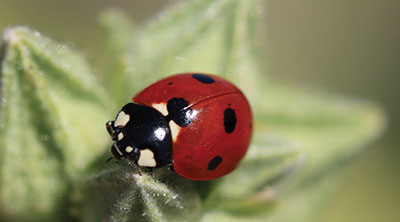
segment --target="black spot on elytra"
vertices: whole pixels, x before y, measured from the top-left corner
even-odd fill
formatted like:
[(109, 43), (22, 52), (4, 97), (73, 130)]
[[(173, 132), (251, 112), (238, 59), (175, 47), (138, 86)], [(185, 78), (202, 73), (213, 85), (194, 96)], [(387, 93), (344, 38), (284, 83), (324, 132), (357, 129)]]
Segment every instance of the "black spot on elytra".
[(192, 77), (199, 81), (203, 83), (210, 84), (215, 82), (215, 80), (209, 76), (202, 74), (193, 74)]
[(181, 127), (185, 127), (190, 124), (193, 120), (194, 116), (192, 114), (193, 110), (190, 108), (186, 108), (190, 105), (189, 104), (186, 100), (182, 98), (178, 98), (174, 97), (168, 101), (167, 106), (168, 113), (169, 113), (167, 117), (168, 118), (172, 120), (178, 125)]
[(169, 82), (168, 85), (173, 85), (173, 82)]
[(224, 123), (225, 131), (229, 134), (233, 132), (235, 128), (237, 121), (236, 117), (235, 110), (234, 110), (230, 108), (226, 108), (224, 112)]
[(249, 126), (250, 130), (253, 126), (252, 123), (250, 123)]
[(217, 168), (221, 163), (223, 159), (221, 158), (223, 157), (217, 156), (215, 157), (209, 162), (208, 167), (207, 169), (209, 170), (213, 170)]

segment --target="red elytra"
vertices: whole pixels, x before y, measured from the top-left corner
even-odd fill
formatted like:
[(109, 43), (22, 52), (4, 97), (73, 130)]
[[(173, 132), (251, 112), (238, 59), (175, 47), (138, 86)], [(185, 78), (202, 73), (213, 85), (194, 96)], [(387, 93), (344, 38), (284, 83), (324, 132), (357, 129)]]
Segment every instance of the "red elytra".
[(248, 102), (244, 95), (236, 86), (220, 77), (208, 74), (187, 73), (174, 75), (161, 80), (151, 85), (136, 95), (132, 100), (133, 102), (155, 108), (162, 113), (166, 114), (167, 109), (162, 107), (166, 107), (169, 101), (173, 98), (183, 99), (188, 104), (184, 108), (192, 110), (186, 113), (191, 115), (192, 121), (187, 125), (183, 127), (175, 127), (172, 133), (172, 151), (173, 167), (176, 172), (184, 177), (195, 180), (208, 180), (218, 178), (227, 174), (235, 169), (247, 151), (250, 142), (252, 131), (252, 113)]

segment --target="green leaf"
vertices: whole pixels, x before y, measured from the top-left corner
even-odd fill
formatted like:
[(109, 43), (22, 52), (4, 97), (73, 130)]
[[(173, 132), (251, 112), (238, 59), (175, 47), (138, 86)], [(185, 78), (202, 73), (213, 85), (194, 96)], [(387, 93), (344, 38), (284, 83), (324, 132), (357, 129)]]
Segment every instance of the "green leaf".
[[(238, 168), (228, 176), (207, 183), (193, 182), (192, 192), (197, 194), (202, 202), (199, 221), (263, 221), (267, 219), (277, 221), (308, 221), (313, 220), (340, 180), (340, 169), (367, 144), (379, 135), (384, 125), (383, 113), (374, 105), (363, 101), (349, 99), (322, 92), (305, 91), (291, 87), (285, 87), (271, 81), (265, 82), (259, 65), (261, 32), (262, 2), (257, 0), (242, 1), (236, 0), (213, 1), (209, 0), (183, 1), (171, 7), (160, 14), (157, 18), (136, 30), (129, 47), (130, 51), (121, 53), (132, 62), (126, 68), (125, 77), (127, 81), (125, 87), (131, 92), (137, 92), (146, 85), (160, 78), (175, 73), (192, 72), (201, 72), (218, 74), (236, 83), (248, 95), (255, 112), (255, 135), (248, 153)], [(131, 215), (130, 220), (138, 220), (143, 217)], [(142, 201), (138, 201), (132, 208), (138, 205), (147, 205)], [(169, 216), (168, 211), (162, 210), (164, 218)], [(183, 212), (182, 217), (188, 216)]]
[[(286, 186), (287, 178), (303, 163), (303, 158), (298, 155), (297, 149), (294, 144), (287, 141), (270, 133), (264, 133), (265, 142), (255, 140), (250, 148), (239, 168), (226, 177), (222, 178), (220, 182), (213, 190), (205, 205), (205, 209), (214, 211), (218, 209), (236, 214), (249, 215), (254, 215), (266, 211), (278, 197), (281, 191)], [(256, 136), (262, 136), (257, 131)]]
[(259, 44), (255, 41), (260, 33), (260, 19), (260, 4), (258, 0), (239, 1), (235, 0), (222, 0), (218, 1), (202, 0), (200, 1), (186, 1), (176, 5), (163, 12), (155, 19), (138, 31), (132, 41), (129, 54), (132, 63), (127, 74), (128, 81), (126, 87), (132, 92), (140, 90), (143, 86), (173, 73), (192, 72), (201, 72), (218, 74), (239, 84), (255, 106), (258, 93), (258, 82), (261, 76), (256, 55)]
[[(123, 50), (110, 50), (120, 53), (114, 56), (120, 58), (131, 58), (132, 63), (125, 68), (125, 78), (130, 80), (125, 82), (125, 87), (132, 93), (136, 92), (152, 81), (164, 76), (175, 72), (200, 71), (224, 74), (224, 77), (232, 79), (250, 92), (256, 88), (249, 86), (256, 82), (259, 71), (255, 57), (254, 46), (255, 31), (258, 2), (254, 1), (188, 1), (177, 5), (166, 11), (157, 19), (141, 29), (136, 30), (130, 46), (131, 51), (127, 53)], [(167, 186), (160, 184), (160, 180), (155, 177), (153, 184), (144, 190), (151, 193), (157, 193), (160, 186), (164, 186), (168, 192), (175, 193), (177, 197), (186, 200), (190, 197), (189, 202), (183, 202), (183, 208), (178, 215), (163, 204), (156, 204), (152, 201), (147, 201), (147, 194), (142, 192), (144, 186), (136, 181), (139, 177), (130, 170), (133, 179), (122, 182), (118, 173), (100, 168), (89, 176), (94, 186), (89, 187), (90, 193), (86, 198), (86, 206), (83, 211), (84, 221), (112, 220), (147, 221), (169, 221), (173, 219), (186, 221), (193, 216), (205, 213), (207, 209), (216, 208), (231, 211), (244, 207), (248, 210), (256, 205), (264, 206), (265, 202), (271, 201), (274, 197), (257, 198), (258, 194), (268, 192), (268, 190), (279, 190), (285, 177), (298, 166), (300, 160), (292, 143), (285, 139), (275, 135), (261, 135), (256, 132), (255, 137), (261, 139), (254, 143), (242, 164), (235, 172), (225, 178), (209, 182), (195, 182), (177, 177), (175, 173), (166, 174)], [(96, 194), (106, 191), (116, 194), (101, 200), (96, 199)], [(118, 28), (110, 28), (119, 25), (108, 22), (107, 30), (116, 30), (115, 35), (123, 34), (123, 30)], [(100, 175), (110, 181), (105, 189), (94, 175)], [(114, 13), (107, 21), (116, 21), (125, 16)], [(141, 209), (147, 212), (156, 212), (150, 216), (142, 216), (137, 209)], [(197, 202), (201, 200), (202, 206), (190, 207), (191, 201)], [(239, 201), (235, 206), (223, 207), (223, 205), (233, 201)], [(215, 54), (206, 52), (222, 53), (217, 57), (209, 58)], [(101, 214), (89, 209), (103, 209)], [(241, 185), (244, 179), (248, 182), (245, 186)], [(259, 207), (251, 211), (259, 211), (264, 209)], [(124, 185), (117, 184), (129, 184), (129, 189)], [(167, 181), (174, 181), (173, 186)], [(189, 190), (189, 197), (184, 190)], [(125, 207), (119, 207), (121, 202)], [(216, 25), (215, 20), (221, 21)], [(173, 203), (173, 199), (166, 199)]]
[(15, 27), (5, 31), (3, 37), (1, 61), (1, 81), (0, 144), (1, 148), (0, 201), (3, 218), (12, 218), (19, 220), (39, 220), (60, 218), (60, 215), (67, 215), (69, 200), (69, 194), (74, 186), (74, 181), (81, 177), (88, 164), (100, 155), (106, 142), (103, 121), (107, 119), (108, 109), (105, 103), (106, 95), (94, 78), (85, 60), (77, 53), (67, 45), (57, 43), (43, 36), (38, 32), (22, 27)]
[(385, 120), (382, 110), (373, 104), (362, 100), (347, 99), (324, 92), (313, 92), (308, 90), (288, 89), (281, 86), (269, 84), (264, 91), (265, 100), (259, 116), (259, 121), (269, 126), (271, 130), (295, 140), (300, 144), (299, 152), (307, 157), (307, 161), (293, 179), (278, 207), (267, 215), (277, 221), (310, 221), (317, 220), (318, 213), (332, 194), (341, 179), (342, 174), (340, 170), (346, 166), (349, 161), (382, 133), (385, 125)]
[[(107, 11), (100, 18), (108, 36), (107, 49), (110, 67), (105, 78), (105, 87), (113, 99), (111, 100), (96, 80), (82, 56), (67, 45), (55, 42), (30, 29), (19, 27), (6, 30), (1, 49), (1, 55), (0, 164), (0, 215), (2, 220), (34, 220), (79, 219), (86, 221), (313, 221), (342, 178), (341, 169), (371, 141), (379, 135), (384, 126), (384, 117), (381, 110), (373, 104), (317, 91), (307, 91), (265, 80), (259, 65), (261, 49), (259, 42), (262, 37), (262, 0), (191, 0), (177, 3), (140, 28), (135, 29), (127, 17), (116, 10)], [(211, 181), (191, 181), (165, 169), (156, 169), (153, 177), (144, 171), (141, 177), (125, 162), (103, 164), (110, 153), (104, 148), (112, 142), (106, 134), (104, 122), (112, 118), (109, 110), (117, 104), (129, 102), (134, 94), (150, 83), (167, 75), (191, 71), (218, 74), (236, 83), (248, 97), (253, 107), (255, 119), (253, 141), (245, 158), (234, 172), (222, 178)]]
[(118, 165), (110, 166), (99, 173), (90, 174), (85, 182), (86, 184), (86, 200), (83, 207), (84, 214), (83, 221), (184, 221), (193, 220), (198, 216), (200, 208), (200, 200), (197, 194), (192, 192), (193, 186), (188, 180), (168, 171), (167, 169), (155, 172), (154, 177), (144, 173), (142, 177), (133, 171), (132, 167), (126, 164)]
[(134, 26), (128, 18), (118, 10), (114, 9), (111, 9), (104, 12), (100, 15), (100, 22), (105, 32), (107, 39), (106, 45), (107, 59), (107, 63), (109, 67), (105, 76), (105, 85), (108, 89), (113, 99), (116, 100), (117, 104), (121, 105), (131, 98), (132, 92), (127, 91), (128, 89), (124, 87), (127, 83), (126, 73), (129, 73), (132, 66), (133, 60), (128, 53), (128, 49), (127, 45), (129, 45), (134, 35), (135, 30)]

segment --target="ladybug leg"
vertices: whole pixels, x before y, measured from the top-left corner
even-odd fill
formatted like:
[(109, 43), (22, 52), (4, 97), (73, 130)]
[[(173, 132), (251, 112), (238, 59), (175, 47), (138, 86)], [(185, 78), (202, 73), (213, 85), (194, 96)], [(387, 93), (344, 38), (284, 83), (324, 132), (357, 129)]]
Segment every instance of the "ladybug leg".
[(150, 176), (154, 177), (153, 176), (153, 168), (148, 167), (147, 169), (148, 169)]
[(112, 155), (111, 157), (106, 160), (106, 164), (110, 162), (111, 159), (113, 159)]
[(170, 159), (167, 165), (169, 170), (175, 172), (174, 168), (173, 167), (173, 161), (174, 160)]
[(139, 168), (138, 167), (134, 162), (127, 158), (123, 158), (128, 162), (129, 165), (135, 168), (138, 173), (139, 176), (142, 176), (142, 174)]
[[(106, 160), (106, 164), (107, 164), (115, 157), (112, 156), (110, 157)], [(118, 158), (117, 160), (116, 158), (115, 164), (118, 164), (119, 162)]]

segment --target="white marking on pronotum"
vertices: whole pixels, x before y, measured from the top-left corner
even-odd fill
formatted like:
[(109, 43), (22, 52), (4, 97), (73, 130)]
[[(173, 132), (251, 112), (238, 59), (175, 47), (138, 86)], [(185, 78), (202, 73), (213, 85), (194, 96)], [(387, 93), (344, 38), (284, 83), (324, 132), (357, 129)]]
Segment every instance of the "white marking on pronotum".
[(156, 162), (154, 158), (154, 153), (149, 149), (143, 149), (145, 150), (140, 150), (140, 155), (138, 161), (138, 165), (144, 167), (154, 167), (156, 166)]
[(124, 127), (129, 121), (130, 120), (130, 116), (125, 113), (124, 111), (121, 111), (118, 115), (115, 122), (114, 123), (114, 127), (118, 127), (120, 126)]
[(124, 135), (121, 131), (118, 135), (118, 141), (121, 141), (124, 137)]
[(171, 129), (171, 134), (173, 142), (176, 142), (177, 138), (178, 135), (181, 129), (181, 127), (177, 125), (174, 121), (170, 121), (169, 123), (170, 131)]
[(119, 149), (119, 148), (115, 143), (114, 145), (115, 149), (116, 149), (119, 154), (119, 155), (123, 156), (123, 154)]
[(153, 102), (152, 107), (161, 113), (165, 116), (169, 115), (168, 114), (168, 111), (166, 105), (166, 103), (154, 103)]
[(154, 131), (154, 133), (157, 138), (157, 139), (162, 140), (165, 138), (166, 132), (163, 128), (158, 128), (158, 129)]
[(134, 150), (133, 147), (129, 146), (128, 145), (125, 149), (125, 152), (130, 153)]

